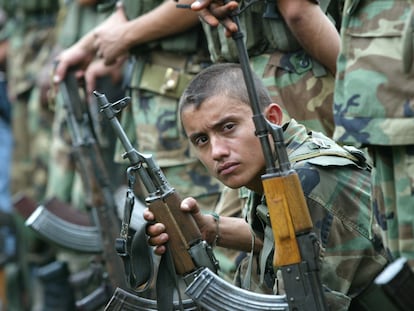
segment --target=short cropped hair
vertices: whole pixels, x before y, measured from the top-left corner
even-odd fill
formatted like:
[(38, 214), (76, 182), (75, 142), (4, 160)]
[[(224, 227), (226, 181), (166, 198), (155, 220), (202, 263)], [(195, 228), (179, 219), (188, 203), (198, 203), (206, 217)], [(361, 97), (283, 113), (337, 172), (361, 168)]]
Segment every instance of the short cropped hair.
[[(242, 70), (240, 65), (235, 63), (218, 63), (210, 66), (203, 70), (195, 76), (184, 91), (180, 99), (179, 106), (180, 115), (185, 107), (192, 105), (197, 109), (205, 101), (211, 97), (218, 95), (218, 94), (230, 97), (240, 101), (245, 104), (250, 105), (249, 97)], [(260, 108), (263, 111), (272, 101), (267, 89), (259, 77), (252, 71), (254, 84), (257, 94)]]

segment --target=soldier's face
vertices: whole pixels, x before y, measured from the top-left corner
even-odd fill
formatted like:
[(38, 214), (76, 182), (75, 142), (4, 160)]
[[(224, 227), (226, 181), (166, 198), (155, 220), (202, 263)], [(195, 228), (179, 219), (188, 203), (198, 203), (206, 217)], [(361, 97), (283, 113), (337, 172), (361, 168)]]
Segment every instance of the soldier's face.
[(252, 112), (249, 105), (241, 103), (234, 99), (221, 95), (217, 95), (208, 99), (196, 110), (193, 106), (189, 106), (184, 109), (181, 116), (184, 128), (199, 159), (206, 167), (209, 171), (211, 175), (217, 178), (226, 185), (232, 188), (238, 188), (244, 186), (257, 191), (261, 191), (261, 179), (260, 177), (264, 170), (264, 159), (259, 140), (255, 135), (255, 130), (252, 118)]

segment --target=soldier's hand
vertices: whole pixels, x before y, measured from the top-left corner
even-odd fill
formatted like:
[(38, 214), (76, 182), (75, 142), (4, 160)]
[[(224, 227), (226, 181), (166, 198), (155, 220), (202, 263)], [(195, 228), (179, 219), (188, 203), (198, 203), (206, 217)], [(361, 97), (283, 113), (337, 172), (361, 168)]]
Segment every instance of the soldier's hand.
[(103, 59), (96, 59), (89, 65), (84, 74), (84, 79), (86, 84), (86, 88), (87, 94), (90, 94), (92, 96), (94, 90), (96, 90), (96, 82), (98, 78), (105, 77), (110, 77), (112, 82), (114, 85), (121, 81), (123, 73), (122, 68), (122, 64), (125, 59), (120, 59), (114, 64), (110, 66), (105, 66)]
[(95, 55), (94, 53), (87, 49), (84, 49), (80, 44), (76, 44), (61, 52), (55, 59), (55, 64), (53, 80), (56, 85), (63, 81), (65, 77), (67, 72), (70, 67), (77, 68), (76, 76), (79, 78), (83, 77), (84, 71), (87, 67), (92, 61)]
[(219, 0), (197, 0), (191, 4), (191, 10), (198, 12), (199, 16), (203, 19), (203, 21), (216, 28), (220, 23), (225, 27), (226, 31), (226, 36), (230, 37), (232, 33), (237, 32), (237, 25), (235, 24), (230, 16), (232, 12), (238, 7), (238, 2), (234, 1), (228, 1), (226, 4), (225, 1)]
[(127, 40), (129, 29), (129, 24), (122, 5), (117, 5), (117, 10), (112, 14), (111, 18), (105, 23), (101, 25), (94, 30), (94, 42), (93, 44), (97, 52), (97, 56), (103, 59), (106, 65), (112, 65), (121, 57), (123, 57), (128, 54), (129, 49), (132, 47), (132, 43)]
[(155, 254), (160, 255), (164, 254), (166, 250), (165, 244), (168, 240), (168, 235), (165, 231), (166, 229), (164, 224), (160, 223), (155, 223), (155, 217), (153, 213), (147, 208), (143, 211), (143, 218), (149, 223), (146, 229), (146, 233), (148, 236), (148, 245), (155, 246), (154, 250)]
[[(149, 224), (147, 227), (146, 232), (149, 237), (148, 240), (149, 245), (155, 246), (154, 252), (158, 255), (160, 255), (164, 253), (166, 249), (165, 244), (169, 239), (168, 235), (165, 231), (166, 229), (164, 224), (155, 222), (155, 216), (148, 208), (144, 210), (143, 216), (145, 220), (149, 222)], [(211, 215), (203, 215), (201, 212), (196, 200), (190, 197), (182, 200), (181, 205), (181, 209), (183, 212), (187, 212), (191, 213), (195, 221), (201, 232), (203, 239), (210, 239), (212, 228), (215, 229), (214, 221)]]

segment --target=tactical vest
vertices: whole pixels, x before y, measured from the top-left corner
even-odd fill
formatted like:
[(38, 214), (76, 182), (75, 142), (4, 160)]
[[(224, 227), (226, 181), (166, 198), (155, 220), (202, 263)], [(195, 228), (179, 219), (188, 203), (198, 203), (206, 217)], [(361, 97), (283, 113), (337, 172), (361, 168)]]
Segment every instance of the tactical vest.
[[(301, 46), (286, 24), (282, 16), (277, 10), (276, 0), (254, 2), (241, 0), (240, 5), (241, 14), (239, 15), (240, 27), (244, 35), (244, 40), (250, 57), (266, 53), (270, 53), (276, 50), (283, 52), (291, 52), (299, 50)], [(235, 42), (226, 37), (224, 32), (224, 28), (221, 24), (216, 28), (211, 27), (205, 23), (202, 24), (207, 38), (210, 54), (213, 62), (237, 62), (239, 58), (237, 48)], [(320, 0), (321, 9), (326, 12), (329, 5), (332, 0)]]

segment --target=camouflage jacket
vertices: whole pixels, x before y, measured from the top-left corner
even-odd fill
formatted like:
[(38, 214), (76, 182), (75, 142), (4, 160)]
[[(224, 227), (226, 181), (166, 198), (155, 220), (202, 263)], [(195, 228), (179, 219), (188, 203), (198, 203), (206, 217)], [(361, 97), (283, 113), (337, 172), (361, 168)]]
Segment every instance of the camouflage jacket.
[(370, 0), (347, 0), (345, 3), (341, 34), (341, 50), (337, 64), (338, 71), (334, 99), (334, 114), (336, 127), (334, 136), (336, 140), (347, 143), (358, 143), (376, 145), (405, 145), (414, 143), (414, 68), (412, 64), (414, 55), (414, 21), (411, 0), (384, 0), (380, 1)]
[[(364, 163), (362, 156), (359, 161), (352, 160), (354, 152), (350, 153), (330, 139), (316, 132), (307, 132), (306, 128), (292, 119), (284, 128), (284, 137), (289, 157), (293, 167), (298, 173), (313, 223), (315, 232), (320, 242), (321, 278), (323, 283), (328, 289), (327, 300), (332, 310), (346, 309), (352, 298), (359, 294), (374, 278), (383, 268), (387, 262), (378, 229), (372, 222), (370, 206), (370, 174), (368, 169), (363, 167)], [(266, 239), (273, 240), (273, 236), (267, 236), (265, 228), (270, 225), (268, 221), (259, 215), (267, 215), (259, 210), (265, 207), (265, 198), (257, 193), (251, 193), (246, 204), (248, 219), (256, 235), (262, 238), (266, 245)], [(255, 289), (271, 288), (275, 294), (281, 294), (281, 280), (274, 275), (272, 266), (273, 248), (267, 251), (264, 246), (259, 257), (265, 256), (266, 266), (258, 269), (268, 275), (264, 277), (266, 284), (259, 284)]]

